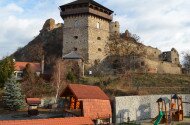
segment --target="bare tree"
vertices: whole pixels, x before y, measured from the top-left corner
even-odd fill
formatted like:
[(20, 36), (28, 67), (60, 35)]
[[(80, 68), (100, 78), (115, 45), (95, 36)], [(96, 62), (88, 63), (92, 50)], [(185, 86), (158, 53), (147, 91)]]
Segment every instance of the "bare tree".
[(75, 80), (73, 81), (69, 81), (68, 78), (68, 73), (70, 76), (70, 72), (72, 72), (75, 77), (78, 78), (79, 76), (79, 70), (78, 63), (74, 61), (73, 61), (58, 59), (55, 64), (54, 67), (53, 73), (52, 82), (55, 87), (56, 91), (56, 96), (55, 94), (56, 102), (57, 102), (60, 92), (66, 87), (68, 83), (73, 82), (75, 82)]
[(190, 51), (186, 52), (184, 52), (183, 55), (184, 55), (183, 58), (183, 67), (184, 67), (186, 71), (190, 72)]
[(66, 62), (62, 61), (64, 60), (58, 59), (55, 64), (53, 69), (53, 73), (52, 82), (55, 88), (56, 92), (55, 99), (56, 97), (56, 102), (57, 102), (59, 94), (60, 94), (60, 90), (61, 90), (67, 85), (66, 76), (67, 69), (66, 68)]
[[(108, 56), (113, 57), (110, 59), (114, 59), (112, 61), (113, 64), (112, 65), (114, 69), (120, 70), (120, 71), (125, 73), (125, 72), (128, 68), (131, 69), (132, 67), (136, 67), (137, 68), (136, 64), (137, 62), (138, 64), (137, 59), (144, 56), (146, 52), (143, 44), (139, 43), (138, 41), (140, 38), (135, 35), (132, 35), (128, 32), (127, 32), (120, 37), (119, 35), (114, 35), (110, 36), (110, 39), (106, 46), (106, 49), (105, 49)], [(132, 62), (133, 66), (131, 64)]]

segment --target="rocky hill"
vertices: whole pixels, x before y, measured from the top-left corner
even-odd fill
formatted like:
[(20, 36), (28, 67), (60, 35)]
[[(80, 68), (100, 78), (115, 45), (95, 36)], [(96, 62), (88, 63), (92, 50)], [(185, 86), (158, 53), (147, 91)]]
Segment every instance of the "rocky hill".
[(26, 47), (20, 48), (14, 53), (11, 55), (17, 60), (15, 61), (20, 61), (37, 62), (41, 62), (43, 59), (44, 56), (46, 58), (44, 58), (46, 73), (51, 72), (52, 68), (52, 66), (57, 58), (59, 58), (63, 55), (62, 54), (63, 33), (63, 24), (60, 23), (56, 24), (54, 19), (48, 19), (45, 23), (42, 29), (37, 37), (36, 37), (25, 46)]

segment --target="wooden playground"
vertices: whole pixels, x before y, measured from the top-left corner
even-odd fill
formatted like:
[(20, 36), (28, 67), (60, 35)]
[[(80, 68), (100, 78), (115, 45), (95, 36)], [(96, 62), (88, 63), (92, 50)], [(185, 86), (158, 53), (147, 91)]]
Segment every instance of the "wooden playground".
[(171, 96), (171, 99), (169, 99), (166, 97), (159, 98), (157, 101), (158, 105), (158, 110), (159, 114), (151, 121), (154, 125), (164, 124), (166, 125), (170, 125), (176, 122), (176, 123), (179, 122), (183, 122), (184, 118), (183, 103), (188, 103), (182, 101), (182, 97), (181, 97), (176, 94), (175, 94)]

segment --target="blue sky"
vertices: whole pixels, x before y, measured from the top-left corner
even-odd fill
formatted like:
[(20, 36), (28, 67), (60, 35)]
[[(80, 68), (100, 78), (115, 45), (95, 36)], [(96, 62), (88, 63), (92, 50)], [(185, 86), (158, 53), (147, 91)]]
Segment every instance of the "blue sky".
[[(184, 51), (190, 50), (190, 6), (190, 0), (127, 0), (95, 0), (98, 2), (111, 9), (115, 11), (114, 20), (120, 21), (121, 28), (121, 32), (124, 32), (127, 28), (127, 30), (140, 36), (141, 40), (144, 44), (159, 48), (163, 51), (168, 51), (173, 47), (177, 49), (180, 53)], [(63, 22), (59, 15), (59, 11), (58, 6), (72, 1), (74, 0), (0, 0), (0, 50), (0, 60), (3, 56), (7, 56), (17, 50), (17, 48), (25, 46), (29, 42), (36, 36), (38, 35), (46, 19), (53, 18), (58, 22), (64, 23)]]

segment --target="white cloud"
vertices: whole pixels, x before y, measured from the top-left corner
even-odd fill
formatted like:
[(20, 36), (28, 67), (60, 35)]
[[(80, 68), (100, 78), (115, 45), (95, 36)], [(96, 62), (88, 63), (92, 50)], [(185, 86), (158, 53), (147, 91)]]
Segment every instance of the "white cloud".
[(38, 34), (39, 28), (42, 24), (41, 25), (40, 20), (30, 19), (20, 19), (14, 16), (10, 16), (5, 20), (0, 20), (1, 28), (4, 30), (0, 30), (0, 48), (1, 52), (0, 56), (6, 56), (12, 53), (19, 47), (21, 47), (25, 45), (31, 40), (35, 37), (34, 36)]
[(138, 1), (130, 0), (122, 0), (118, 1), (114, 0), (107, 0), (103, 2), (105, 6), (106, 5), (109, 6), (115, 10), (116, 17), (114, 19), (119, 21), (121, 25), (121, 31), (123, 32), (127, 29), (133, 33), (134, 33), (140, 36), (144, 44), (153, 46), (158, 48), (164, 51), (169, 50), (173, 47), (177, 49), (180, 53), (185, 50), (188, 50), (190, 45), (190, 35), (189, 37), (190, 31), (190, 16), (189, 14), (190, 10), (189, 5), (190, 7), (190, 1), (186, 0), (166, 0), (168, 1), (162, 0), (153, 0), (155, 1), (145, 0)]
[[(121, 31), (123, 32), (127, 29), (132, 32), (140, 36), (144, 44), (153, 46), (158, 48), (164, 51), (169, 50), (173, 47), (181, 52), (189, 49), (190, 43), (190, 13), (190, 0), (156, 0), (152, 1), (148, 0), (101, 0), (95, 0), (98, 2), (115, 11), (116, 17), (115, 15), (114, 19), (119, 21), (121, 26)], [(0, 56), (12, 53), (17, 47), (22, 46), (26, 44), (36, 35), (43, 25), (46, 19), (50, 18), (54, 18), (58, 22), (63, 22), (60, 16), (58, 7), (74, 0), (37, 0), (39, 1), (31, 0), (18, 0), (20, 4), (14, 3), (10, 3), (2, 7), (0, 5), (0, 18), (1, 18), (0, 22), (1, 26), (0, 35), (0, 49), (4, 49), (4, 54), (0, 53)], [(35, 4), (31, 5), (30, 2), (35, 2)]]
[(23, 8), (20, 7), (14, 3), (11, 3), (3, 7), (0, 7), (0, 13), (2, 14), (15, 13), (22, 13), (24, 11)]

